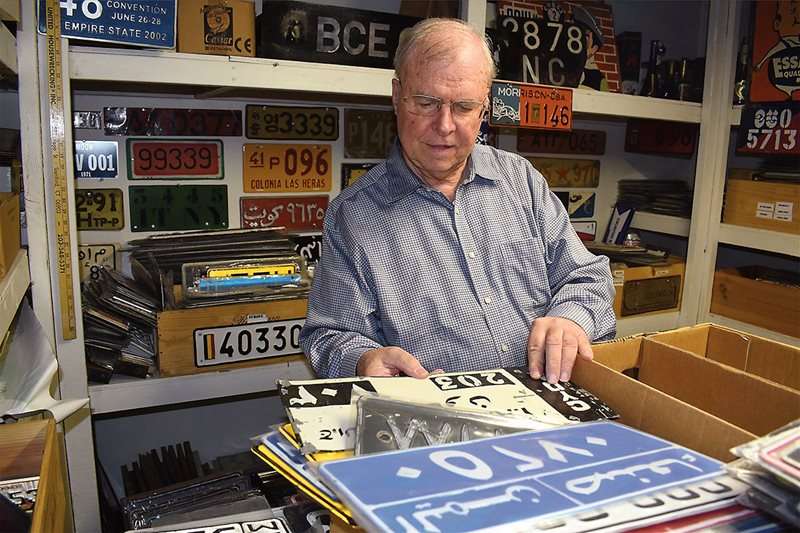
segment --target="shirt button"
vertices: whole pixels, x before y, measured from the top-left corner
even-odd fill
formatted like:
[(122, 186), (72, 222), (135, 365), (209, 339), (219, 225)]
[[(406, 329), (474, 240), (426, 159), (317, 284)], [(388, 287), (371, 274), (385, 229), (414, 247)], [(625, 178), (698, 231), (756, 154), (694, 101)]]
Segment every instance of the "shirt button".
[(484, 299), (485, 304), (491, 304), (492, 302), (492, 298), (487, 296), (488, 297), (484, 297), (483, 301)]
[(468, 257), (471, 259), (474, 259), (476, 255), (475, 252), (472, 251), (468, 253)]
[(510, 347), (506, 344), (502, 344), (501, 347), (501, 351), (504, 352), (508, 352), (509, 348)]
[(455, 209), (455, 213), (457, 214), (461, 214), (461, 212), (460, 207), (457, 207), (456, 205)]

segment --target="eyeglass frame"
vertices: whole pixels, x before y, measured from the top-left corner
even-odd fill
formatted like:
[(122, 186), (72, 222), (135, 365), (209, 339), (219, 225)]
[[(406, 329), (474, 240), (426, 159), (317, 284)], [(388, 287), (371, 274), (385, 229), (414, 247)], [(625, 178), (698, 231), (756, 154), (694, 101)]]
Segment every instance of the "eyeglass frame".
[[(475, 110), (470, 111), (467, 115), (456, 113), (453, 105), (461, 103), (475, 103), (480, 104), (480, 107), (475, 107), (476, 110), (481, 108), (481, 117), (488, 108), (488, 95), (481, 101), (467, 99), (452, 100), (448, 103), (452, 117), (469, 118)], [(436, 104), (435, 111), (429, 114), (423, 114), (415, 112), (409, 109), (409, 112), (418, 116), (434, 116), (438, 114), (445, 102), (445, 101), (437, 97), (419, 93), (402, 96), (404, 102), (408, 103), (409, 98), (418, 97), (422, 97), (427, 99)], [(391, 81), (397, 81), (398, 85), (402, 88), (402, 83), (399, 78), (395, 77)]]

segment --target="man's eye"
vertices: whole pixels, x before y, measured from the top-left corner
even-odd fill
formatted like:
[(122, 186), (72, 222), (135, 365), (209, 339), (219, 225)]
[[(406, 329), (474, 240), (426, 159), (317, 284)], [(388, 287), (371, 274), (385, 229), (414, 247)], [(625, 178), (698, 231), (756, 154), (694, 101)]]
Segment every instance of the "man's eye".
[(428, 100), (419, 100), (417, 103), (419, 107), (427, 109), (427, 108), (431, 108), (436, 106), (436, 103), (432, 101)]

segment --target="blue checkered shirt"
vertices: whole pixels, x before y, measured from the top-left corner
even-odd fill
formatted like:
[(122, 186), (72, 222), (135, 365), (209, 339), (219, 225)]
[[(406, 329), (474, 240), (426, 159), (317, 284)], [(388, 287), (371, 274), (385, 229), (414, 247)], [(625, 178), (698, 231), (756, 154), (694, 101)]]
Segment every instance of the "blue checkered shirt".
[(388, 158), (342, 191), (329, 205), (324, 222), (323, 249), (311, 290), (306, 323), (300, 334), (300, 344), (319, 377), (353, 377), (359, 357), (367, 350), (396, 345), (413, 354), (427, 370), (464, 371), (527, 365), (527, 340), (532, 320), (546, 315), (568, 318), (579, 324), (593, 341), (614, 337), (616, 321), (612, 306), (614, 290), (607, 258), (589, 253), (573, 231), (562, 203), (550, 192), (544, 177), (520, 156), (476, 144), (453, 203), (417, 178), (404, 161), (397, 141)]

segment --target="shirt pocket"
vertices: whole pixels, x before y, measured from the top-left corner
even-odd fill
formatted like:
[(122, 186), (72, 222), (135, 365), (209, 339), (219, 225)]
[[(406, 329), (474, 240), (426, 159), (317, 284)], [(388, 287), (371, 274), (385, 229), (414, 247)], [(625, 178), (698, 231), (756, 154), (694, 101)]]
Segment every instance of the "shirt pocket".
[(551, 294), (545, 254), (540, 241), (536, 239), (526, 239), (501, 243), (497, 245), (497, 256), (500, 262), (498, 273), (511, 302), (518, 302), (530, 319), (544, 314), (543, 310), (550, 306)]

